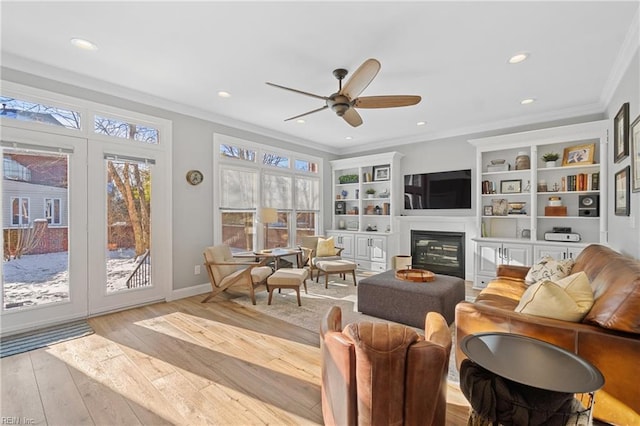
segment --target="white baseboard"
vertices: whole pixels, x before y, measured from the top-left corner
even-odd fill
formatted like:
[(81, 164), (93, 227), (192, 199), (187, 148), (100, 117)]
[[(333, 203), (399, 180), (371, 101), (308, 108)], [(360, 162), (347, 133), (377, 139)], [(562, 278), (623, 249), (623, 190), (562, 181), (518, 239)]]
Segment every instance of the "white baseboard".
[(167, 299), (167, 301), (172, 301), (193, 296), (211, 292), (211, 284), (207, 283), (181, 289), (173, 290)]

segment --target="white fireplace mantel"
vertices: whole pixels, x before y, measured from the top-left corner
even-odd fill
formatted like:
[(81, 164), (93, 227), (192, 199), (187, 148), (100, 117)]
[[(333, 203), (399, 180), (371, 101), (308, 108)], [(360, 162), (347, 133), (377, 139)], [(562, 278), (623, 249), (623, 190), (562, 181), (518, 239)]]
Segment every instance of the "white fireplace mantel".
[(396, 216), (394, 217), (397, 240), (398, 254), (411, 254), (411, 230), (435, 231), (452, 232), (461, 232), (465, 233), (465, 274), (467, 280), (473, 280), (475, 259), (473, 238), (477, 237), (477, 225), (475, 216)]

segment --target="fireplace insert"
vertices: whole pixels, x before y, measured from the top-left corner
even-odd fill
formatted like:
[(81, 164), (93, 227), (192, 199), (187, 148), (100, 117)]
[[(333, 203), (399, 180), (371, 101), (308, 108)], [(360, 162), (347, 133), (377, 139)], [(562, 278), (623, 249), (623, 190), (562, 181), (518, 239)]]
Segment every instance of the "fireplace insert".
[(411, 230), (411, 242), (412, 264), (412, 268), (425, 269), (440, 274), (454, 276), (465, 279), (465, 234), (456, 232), (427, 231), (419, 230)]

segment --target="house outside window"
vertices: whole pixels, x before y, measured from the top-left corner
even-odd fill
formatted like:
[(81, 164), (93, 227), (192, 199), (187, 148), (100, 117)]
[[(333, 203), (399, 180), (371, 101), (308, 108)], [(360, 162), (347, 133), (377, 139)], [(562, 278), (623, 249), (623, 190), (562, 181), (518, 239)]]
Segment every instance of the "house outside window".
[(46, 219), (48, 224), (53, 225), (61, 225), (61, 199), (55, 198), (45, 198), (44, 203), (44, 216)]
[(11, 224), (14, 226), (24, 226), (29, 224), (30, 212), (30, 205), (29, 198), (19, 197), (11, 198), (12, 218)]

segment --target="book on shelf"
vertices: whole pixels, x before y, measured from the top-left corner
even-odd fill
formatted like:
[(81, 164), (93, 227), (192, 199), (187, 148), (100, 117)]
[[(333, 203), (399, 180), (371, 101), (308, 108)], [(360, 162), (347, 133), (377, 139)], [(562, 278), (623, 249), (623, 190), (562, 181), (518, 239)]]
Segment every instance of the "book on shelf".
[(563, 185), (566, 184), (566, 191), (595, 191), (599, 190), (599, 172), (595, 172), (593, 173), (581, 173), (574, 175), (569, 175), (562, 179)]

